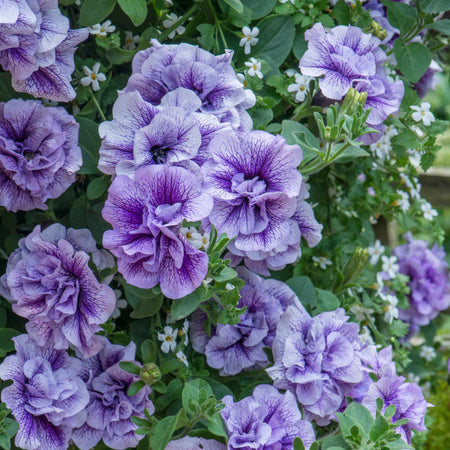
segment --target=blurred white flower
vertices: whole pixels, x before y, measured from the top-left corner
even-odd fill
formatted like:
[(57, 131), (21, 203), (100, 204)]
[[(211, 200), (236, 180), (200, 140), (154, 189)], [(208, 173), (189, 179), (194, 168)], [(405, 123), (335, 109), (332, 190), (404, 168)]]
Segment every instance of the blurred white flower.
[(185, 364), (187, 368), (189, 365), (186, 355), (181, 351), (178, 351), (176, 355), (178, 360)]
[(322, 269), (324, 270), (328, 267), (326, 266), (332, 265), (332, 261), (327, 258), (323, 256), (318, 257), (314, 256), (313, 255), (312, 260)]
[(384, 320), (388, 323), (392, 323), (394, 319), (398, 319), (399, 315), (399, 312), (397, 307), (398, 303), (398, 298), (393, 295), (390, 294), (386, 295), (382, 295), (382, 297), (387, 303), (387, 304), (383, 309), (384, 313), (385, 312), (384, 316)]
[(249, 68), (247, 72), (249, 76), (253, 77), (253, 76), (257, 75), (256, 76), (261, 79), (263, 78), (263, 74), (261, 70), (261, 63), (256, 60), (256, 59), (252, 57), (249, 62), (245, 62), (245, 66)]
[(386, 256), (382, 256), (382, 269), (390, 278), (391, 279), (395, 278), (399, 270), (399, 266), (397, 263), (398, 261), (396, 256), (392, 256), (390, 257)]
[(123, 48), (127, 50), (135, 50), (140, 41), (140, 35), (135, 35), (130, 31), (125, 31), (125, 41), (124, 46)]
[(306, 76), (295, 73), (295, 83), (289, 85), (287, 89), (289, 93), (296, 93), (295, 98), (297, 102), (303, 102), (305, 99), (307, 91), (309, 87), (310, 78)]
[(370, 257), (370, 263), (371, 265), (375, 265), (378, 261), (381, 255), (383, 255), (385, 251), (385, 247), (381, 244), (380, 240), (376, 240), (373, 246), (369, 246), (367, 250)]
[(162, 342), (161, 346), (161, 350), (163, 353), (167, 353), (170, 351), (174, 351), (177, 345), (176, 340), (178, 332), (177, 328), (176, 330), (173, 329), (169, 326), (165, 326), (164, 329), (164, 333), (158, 333), (158, 340)]
[(420, 106), (415, 105), (409, 107), (416, 112), (412, 112), (412, 117), (414, 121), (418, 122), (422, 122), (425, 126), (429, 126), (435, 119), (434, 115), (430, 112), (430, 104), (427, 102), (423, 102)]
[[(173, 13), (171, 13), (166, 15), (167, 19), (166, 19), (162, 22), (163, 26), (167, 29), (171, 27), (178, 21), (180, 17)], [(173, 39), (174, 38), (176, 34), (180, 35), (184, 34), (185, 30), (184, 26), (180, 25), (167, 36), (171, 39)]]
[(100, 63), (96, 62), (91, 70), (86, 66), (83, 67), (83, 70), (86, 76), (81, 79), (80, 82), (83, 86), (87, 86), (92, 85), (93, 91), (98, 91), (100, 88), (99, 82), (106, 81), (106, 76), (102, 73), (98, 73), (100, 67)]
[(423, 345), (420, 350), (419, 356), (425, 359), (426, 361), (431, 362), (436, 356), (436, 352), (434, 348), (430, 346), (424, 345)]
[(401, 196), (401, 198), (396, 200), (396, 204), (401, 208), (403, 212), (406, 212), (410, 207), (410, 205), (408, 193), (405, 193), (407, 192), (400, 190), (396, 190), (397, 194)]
[(433, 218), (437, 216), (438, 214), (436, 210), (432, 208), (432, 206), (429, 202), (425, 202), (425, 203), (421, 205), (421, 209), (423, 213), (423, 215), (425, 219), (430, 221), (434, 219)]

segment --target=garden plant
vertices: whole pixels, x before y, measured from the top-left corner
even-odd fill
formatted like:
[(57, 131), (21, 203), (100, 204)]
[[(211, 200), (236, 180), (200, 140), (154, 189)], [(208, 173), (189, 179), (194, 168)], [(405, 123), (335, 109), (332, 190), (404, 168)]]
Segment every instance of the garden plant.
[(243, 450), (449, 449), (450, 406), (446, 310), (450, 307), (450, 282), (439, 213), (422, 194), (419, 177), (433, 166), (448, 122), (430, 107), (427, 97), (450, 72), (450, 1), (439, 0), (0, 0), (0, 447), (39, 450), (94, 449)]

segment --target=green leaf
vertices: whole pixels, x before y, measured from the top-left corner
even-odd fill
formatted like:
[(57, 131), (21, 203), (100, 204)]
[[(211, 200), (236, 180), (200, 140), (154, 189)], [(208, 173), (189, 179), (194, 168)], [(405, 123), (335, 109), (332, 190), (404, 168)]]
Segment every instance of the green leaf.
[(400, 320), (393, 320), (393, 321), (389, 326), (389, 331), (392, 336), (401, 337), (405, 336), (408, 331), (410, 325)]
[(278, 67), (283, 63), (290, 52), (295, 38), (295, 29), (293, 21), (290, 16), (283, 16), (275, 15), (263, 19), (257, 25), (260, 31), (259, 36), (259, 41), (254, 48), (254, 57), (265, 60), (273, 66)]
[(296, 437), (293, 442), (293, 450), (305, 450), (304, 444), (303, 444), (302, 440), (298, 437)]
[(420, 0), (420, 5), (423, 11), (430, 13), (438, 12), (442, 12), (450, 10), (450, 4), (448, 0)]
[(233, 268), (229, 267), (225, 267), (220, 273), (219, 275), (214, 276), (214, 279), (218, 282), (224, 282), (229, 281), (237, 277), (238, 275), (236, 271)]
[(208, 383), (202, 379), (196, 379), (186, 382), (182, 394), (182, 400), (183, 408), (190, 414), (195, 414), (196, 410), (195, 406), (198, 405), (199, 397), (201, 390), (205, 390), (208, 397), (213, 395), (212, 390)]
[(337, 163), (344, 163), (346, 162), (355, 160), (357, 158), (370, 156), (370, 155), (367, 151), (360, 147), (351, 146), (344, 151), (335, 161)]
[(109, 61), (113, 64), (119, 65), (122, 64), (126, 63), (132, 60), (136, 52), (132, 50), (127, 50), (116, 47), (113, 48), (109, 50), (108, 50), (106, 55)]
[(329, 291), (316, 288), (317, 294), (317, 307), (320, 312), (327, 311), (332, 311), (339, 307), (340, 303), (337, 297), (333, 293)]
[(370, 437), (373, 442), (376, 442), (380, 436), (382, 436), (389, 428), (389, 422), (382, 416), (378, 416), (375, 420), (371, 430), (370, 433)]
[(303, 276), (297, 276), (288, 280), (286, 283), (295, 293), (303, 305), (308, 305), (312, 308), (316, 306), (317, 295), (314, 286), (311, 281), (309, 277)]
[(146, 0), (117, 0), (121, 8), (125, 13), (131, 20), (136, 27), (143, 23), (147, 15), (147, 7)]
[(131, 397), (132, 396), (136, 395), (145, 385), (145, 383), (141, 380), (135, 382), (128, 388), (127, 395)]
[(241, 1), (239, 0), (225, 0), (223, 1), (239, 13), (241, 13), (244, 11), (244, 7)]
[(351, 13), (350, 6), (344, 1), (346, 0), (339, 0), (336, 4), (334, 8), (333, 7), (332, 16), (342, 25), (348, 25), (351, 23), (351, 19), (352, 15)]
[(91, 120), (78, 115), (76, 119), (80, 126), (79, 133), (79, 144), (82, 150), (83, 164), (81, 168), (78, 172), (80, 174), (97, 174), (98, 172), (97, 166), (98, 162), (98, 152), (101, 142), (98, 132), (98, 125)]
[(200, 43), (201, 47), (207, 50), (211, 50), (214, 47), (215, 43), (215, 28), (213, 25), (204, 23), (197, 26), (197, 29), (200, 33)]
[(174, 320), (178, 320), (182, 319), (186, 317), (196, 310), (201, 303), (206, 300), (207, 294), (207, 290), (201, 286), (192, 293), (185, 297), (178, 299), (173, 300), (171, 308), (171, 316)]
[(103, 176), (101, 177), (97, 177), (92, 180), (89, 184), (87, 190), (87, 196), (89, 200), (93, 200), (99, 198), (104, 194), (108, 187), (109, 183), (109, 177)]
[(125, 371), (132, 374), (139, 375), (140, 373), (140, 367), (137, 366), (137, 365), (130, 361), (121, 361), (120, 363), (119, 361), (119, 366)]
[(144, 365), (145, 363), (154, 362), (156, 358), (156, 348), (155, 343), (151, 340), (150, 339), (146, 339), (141, 345), (141, 354)]
[(344, 449), (348, 449), (350, 448), (346, 443), (341, 433), (338, 435), (333, 435), (326, 438), (324, 440), (322, 444), (322, 450), (329, 450)]
[(159, 422), (154, 429), (150, 439), (151, 446), (152, 450), (164, 450), (166, 446), (170, 441), (173, 433), (175, 431), (178, 420), (178, 416), (180, 415), (182, 410), (180, 410), (176, 416), (170, 416), (166, 417)]
[[(320, 147), (319, 142), (315, 136), (303, 125), (297, 122), (289, 120), (284, 120), (282, 123), (281, 135), (285, 138), (287, 143), (291, 145), (301, 145), (303, 152), (303, 156), (302, 165), (305, 165), (309, 161), (316, 156), (318, 151), (320, 151)], [(315, 148), (315, 151), (311, 150)]]
[(137, 305), (134, 310), (130, 313), (130, 317), (134, 319), (140, 319), (150, 317), (156, 314), (160, 309), (162, 305), (164, 298), (163, 294), (161, 293), (157, 295), (153, 295), (150, 299), (142, 299)]
[(6, 450), (8, 450), (10, 449), (11, 441), (9, 437), (6, 433), (2, 432), (4, 433), (0, 433), (0, 447), (1, 447)]
[(88, 26), (93, 25), (99, 23), (109, 15), (113, 10), (116, 4), (116, 0), (83, 0), (80, 12), (80, 24), (83, 26)]
[(435, 22), (427, 26), (427, 28), (435, 30), (439, 32), (448, 36), (450, 36), (450, 19), (444, 19)]
[(277, 2), (277, 0), (242, 0), (243, 4), (252, 10), (252, 20), (259, 19), (268, 15), (273, 9)]
[(305, 40), (304, 36), (304, 32), (301, 28), (297, 27), (296, 34), (294, 41), (292, 50), (296, 58), (300, 60), (306, 51), (308, 47), (307, 41)]
[(352, 434), (352, 428), (355, 426), (360, 433), (357, 434), (363, 434), (363, 430), (362, 428), (358, 423), (357, 419), (354, 418), (344, 413), (336, 413), (336, 416), (339, 422), (340, 427), (344, 438), (351, 436), (355, 434), (354, 431)]
[(374, 419), (368, 409), (361, 405), (355, 402), (353, 402), (345, 409), (344, 414), (354, 418), (361, 426), (367, 436), (368, 436), (373, 425)]
[(20, 332), (14, 329), (8, 328), (3, 328), (1, 329), (0, 330), (0, 347), (1, 351), (5, 354), (14, 350), (14, 344), (12, 340), (12, 338), (21, 334)]
[(401, 35), (405, 35), (409, 31), (416, 25), (418, 18), (416, 9), (406, 4), (383, 0), (382, 2), (387, 8), (387, 17), (391, 25), (396, 28), (400, 30)]
[(424, 74), (430, 65), (432, 57), (430, 50), (422, 44), (418, 42), (414, 42), (407, 45), (400, 38), (394, 41), (394, 53), (399, 69), (407, 79), (413, 83), (416, 83)]
[(208, 420), (207, 424), (207, 428), (214, 434), (218, 436), (228, 437), (228, 434), (222, 419), (220, 413), (218, 413), (210, 420)]

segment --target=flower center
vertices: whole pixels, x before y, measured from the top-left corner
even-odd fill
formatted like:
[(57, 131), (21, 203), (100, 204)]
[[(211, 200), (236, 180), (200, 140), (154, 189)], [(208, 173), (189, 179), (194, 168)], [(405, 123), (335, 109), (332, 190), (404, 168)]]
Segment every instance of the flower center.
[(246, 179), (244, 173), (239, 173), (234, 175), (232, 179), (232, 184), (231, 188), (233, 192), (238, 193), (246, 197), (254, 197), (260, 195), (266, 191), (266, 181), (259, 179), (258, 175), (251, 179)]
[(95, 80), (97, 77), (98, 76), (94, 73), (92, 73), (90, 77), (91, 79)]

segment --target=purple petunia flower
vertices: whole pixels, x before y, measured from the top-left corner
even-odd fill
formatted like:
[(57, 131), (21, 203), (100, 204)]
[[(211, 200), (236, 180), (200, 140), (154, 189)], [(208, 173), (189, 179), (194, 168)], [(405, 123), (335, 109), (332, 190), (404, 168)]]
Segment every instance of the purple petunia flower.
[(199, 309), (193, 314), (190, 326), (192, 347), (198, 352), (206, 355), (208, 365), (219, 370), (222, 376), (235, 375), (243, 370), (252, 370), (264, 367), (268, 364), (268, 359), (262, 348), (272, 346), (278, 321), (288, 306), (299, 302), (294, 292), (282, 282), (270, 279), (265, 280), (244, 268), (238, 268), (239, 275), (247, 284), (241, 289), (238, 307), (248, 307), (237, 325), (218, 324), (212, 329), (211, 336), (207, 335), (203, 328), (203, 323), (207, 315)]
[(155, 409), (152, 402), (147, 398), (151, 391), (150, 387), (144, 386), (135, 396), (129, 396), (127, 392), (129, 387), (135, 382), (140, 380), (139, 376), (131, 374), (120, 368), (119, 361), (132, 361), (135, 365), (140, 366), (135, 360), (136, 345), (132, 342), (126, 347), (111, 344), (106, 337), (101, 337), (103, 348), (98, 354), (91, 358), (83, 361), (83, 376), (90, 394), (90, 401), (86, 411), (88, 417), (82, 426), (74, 430), (72, 441), (82, 450), (92, 449), (101, 439), (110, 448), (119, 450), (136, 447), (144, 436), (134, 433), (138, 426), (131, 421), (131, 417), (136, 416), (144, 419), (144, 409), (148, 410), (149, 414), (153, 414)]
[(81, 365), (80, 360), (68, 356), (65, 351), (53, 349), (49, 347), (41, 348), (27, 334), (13, 338), (17, 354), (6, 357), (0, 367), (0, 378), (4, 380), (13, 380), (13, 385), (3, 388), (1, 398), (11, 410), (20, 427), (15, 439), (15, 446), (30, 450), (66, 450), (74, 427), (80, 426), (86, 418), (85, 409), (89, 401), (89, 395), (84, 382), (80, 377)]
[(0, 103), (0, 181), (2, 188), (0, 195), (0, 204), (10, 211), (29, 210), (36, 208), (47, 209), (45, 201), (50, 198), (58, 198), (75, 180), (76, 172), (80, 169), (82, 162), (81, 150), (78, 145), (78, 135), (79, 125), (62, 107), (45, 107), (38, 101), (26, 101), (17, 99), (4, 103)]
[(0, 4), (0, 63), (4, 70), (11, 71), (13, 88), (17, 91), (28, 93), (36, 97), (43, 97), (56, 101), (70, 101), (76, 96), (71, 84), (71, 75), (75, 68), (73, 57), (77, 45), (88, 37), (88, 29), (69, 30), (69, 20), (59, 11), (57, 0), (3, 0)]
[(304, 200), (309, 196), (306, 189), (301, 190), (302, 178), (296, 167), (301, 163), (302, 153), (300, 147), (287, 144), (281, 136), (274, 136), (262, 131), (254, 131), (244, 135), (237, 135), (233, 133), (222, 133), (213, 139), (209, 148), (210, 157), (202, 166), (205, 190), (214, 197), (214, 206), (208, 220), (217, 228), (219, 233), (225, 233), (230, 237), (236, 237), (229, 247), (230, 252), (237, 257), (231, 259), (235, 265), (243, 258), (248, 267), (267, 276), (269, 268), (278, 270), (297, 259), (300, 253), (299, 249), (300, 239), (303, 234), (310, 245), (316, 245), (320, 239), (321, 226), (315, 220), (311, 207)]
[(435, 245), (429, 250), (427, 241), (413, 239), (412, 235), (408, 232), (405, 236), (408, 242), (393, 249), (393, 255), (397, 256), (399, 265), (399, 272), (411, 277), (409, 283), (410, 293), (408, 297), (410, 305), (408, 309), (400, 309), (400, 319), (411, 324), (409, 335), (416, 334), (421, 326), (429, 325), (430, 321), (436, 318), (440, 312), (448, 308), (450, 304), (450, 284), (448, 274), (448, 266), (445, 260), (445, 254), (444, 250)]
[(308, 42), (308, 49), (303, 56), (299, 64), (302, 73), (307, 76), (320, 77), (319, 85), (323, 94), (330, 99), (341, 100), (351, 87), (359, 91), (369, 93), (365, 108), (372, 108), (367, 120), (368, 125), (378, 126), (391, 114), (398, 111), (404, 92), (404, 86), (401, 81), (389, 82), (382, 64), (386, 59), (386, 55), (380, 47), (381, 41), (372, 35), (363, 33), (360, 28), (351, 26), (337, 26), (326, 33), (322, 24), (318, 23), (305, 33), (305, 38)]
[(164, 296), (175, 299), (183, 297), (192, 292), (200, 285), (208, 271), (208, 258), (207, 254), (195, 248), (188, 242), (180, 231), (183, 221), (193, 222), (203, 219), (211, 212), (212, 200), (208, 194), (202, 193), (201, 184), (196, 175), (181, 167), (162, 165), (150, 165), (142, 168), (136, 172), (134, 179), (121, 175), (116, 178), (109, 189), (109, 195), (103, 210), (103, 217), (113, 226), (113, 230), (106, 231), (103, 238), (104, 246), (118, 258), (118, 269), (128, 283), (141, 288), (152, 288), (159, 283)]
[(298, 401), (302, 406), (305, 416), (309, 420), (315, 420), (318, 425), (326, 425), (335, 412), (339, 410), (345, 398), (363, 378), (364, 369), (359, 353), (362, 346), (358, 337), (359, 329), (357, 323), (348, 323), (344, 310), (340, 308), (332, 312), (324, 312), (312, 318), (299, 303), (287, 308), (279, 321), (273, 346), (274, 366), (266, 369), (274, 381), (274, 386), (280, 389), (287, 389), (294, 393)]
[(105, 322), (113, 312), (116, 300), (114, 292), (111, 288), (98, 282), (88, 264), (90, 258), (87, 252), (95, 248), (95, 243), (89, 231), (68, 229), (59, 224), (55, 224), (42, 231), (39, 225), (26, 237), (19, 241), (19, 249), (12, 253), (8, 261), (7, 272), (2, 278), (2, 284), (8, 288), (3, 292), (11, 302), (15, 313), (29, 320), (26, 326), (28, 333), (41, 346), (49, 345), (57, 349), (67, 349), (71, 344), (79, 349), (85, 358), (91, 356), (99, 351), (101, 343), (95, 333), (101, 330), (99, 325)]
[(165, 449), (166, 450), (226, 450), (227, 447), (223, 444), (215, 440), (186, 436), (186, 437), (173, 441), (169, 442)]
[(311, 423), (303, 420), (294, 395), (288, 391), (282, 395), (275, 387), (268, 385), (259, 385), (254, 390), (252, 395), (238, 402), (234, 402), (232, 396), (225, 396), (222, 400), (226, 407), (220, 412), (227, 428), (229, 440), (228, 445), (229, 450), (244, 449), (258, 449), (273, 450), (292, 449), (294, 437), (300, 437), (307, 450), (315, 439), (314, 431)]
[(143, 99), (155, 105), (159, 104), (166, 93), (175, 90), (180, 87), (193, 91), (201, 101), (200, 112), (214, 114), (221, 122), (230, 122), (234, 128), (249, 131), (252, 127), (252, 122), (246, 110), (254, 105), (255, 101), (254, 95), (243, 87), (230, 64), (233, 54), (229, 49), (224, 55), (216, 56), (191, 44), (163, 45), (153, 38), (150, 48), (137, 53), (133, 61), (133, 71), (124, 92), (139, 91)]
[(181, 164), (189, 160), (193, 160), (200, 163), (204, 161), (209, 143), (218, 132), (232, 129), (226, 124), (221, 124), (214, 115), (196, 112), (201, 106), (201, 101), (194, 92), (183, 88), (179, 88), (174, 91), (167, 93), (161, 100), (161, 104), (157, 107), (143, 100), (139, 92), (122, 93), (114, 105), (113, 112), (114, 121), (102, 123), (99, 128), (99, 133), (103, 140), (100, 150), (99, 169), (106, 174), (122, 174), (133, 173), (142, 166), (156, 164)]

